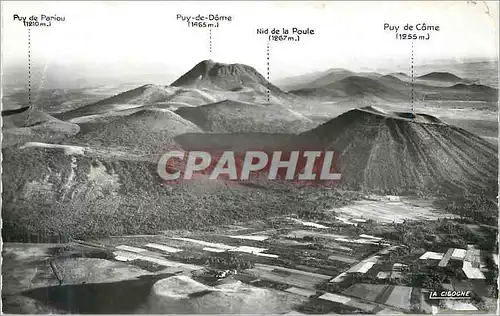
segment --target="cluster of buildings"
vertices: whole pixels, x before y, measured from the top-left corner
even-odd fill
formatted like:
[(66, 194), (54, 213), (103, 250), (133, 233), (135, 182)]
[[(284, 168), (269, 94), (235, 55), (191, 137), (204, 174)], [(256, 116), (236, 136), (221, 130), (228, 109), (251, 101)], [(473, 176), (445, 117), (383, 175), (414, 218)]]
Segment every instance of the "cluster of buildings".
[[(449, 265), (451, 261), (462, 261), (462, 270), (468, 279), (485, 279), (484, 271), (485, 273), (487, 270), (486, 265), (479, 249), (476, 248), (475, 245), (468, 245), (467, 249), (453, 248), (449, 248), (445, 253), (429, 252), (424, 253), (419, 259), (422, 260), (439, 260), (438, 267), (445, 267)], [(492, 258), (497, 258), (494, 254)]]

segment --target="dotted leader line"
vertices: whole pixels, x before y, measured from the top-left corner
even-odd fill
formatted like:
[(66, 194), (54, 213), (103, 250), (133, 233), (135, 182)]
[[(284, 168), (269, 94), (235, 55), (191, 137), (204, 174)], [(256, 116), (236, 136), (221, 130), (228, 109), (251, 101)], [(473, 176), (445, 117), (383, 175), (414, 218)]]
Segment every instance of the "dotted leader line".
[(411, 104), (412, 112), (414, 112), (414, 41), (412, 41), (411, 52)]
[(32, 103), (31, 96), (31, 30), (32, 29), (28, 28), (28, 104), (31, 108)]
[(212, 53), (212, 30), (210, 27), (209, 32), (209, 52)]
[(270, 83), (270, 43), (271, 42), (267, 41), (267, 48), (266, 52), (267, 58), (267, 82), (268, 80), (267, 87), (267, 101), (269, 104), (270, 100), (270, 91), (269, 87)]
[(28, 28), (28, 107), (27, 114), (25, 120), (25, 125), (27, 125), (28, 124), (30, 120), (31, 112), (33, 109), (32, 99), (31, 88), (31, 74), (32, 70), (31, 51), (31, 28)]

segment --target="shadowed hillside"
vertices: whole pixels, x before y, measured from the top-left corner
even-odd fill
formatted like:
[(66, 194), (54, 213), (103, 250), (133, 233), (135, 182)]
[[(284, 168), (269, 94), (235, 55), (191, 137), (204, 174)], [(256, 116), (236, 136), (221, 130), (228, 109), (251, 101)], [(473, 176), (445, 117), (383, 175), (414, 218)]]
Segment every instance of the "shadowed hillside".
[(176, 113), (188, 120), (194, 123), (205, 131), (221, 133), (242, 132), (259, 132), (282, 133), (294, 133), (307, 130), (314, 126), (311, 120), (304, 116), (280, 105), (262, 105), (230, 100), (227, 100), (197, 107), (187, 107), (179, 108)]
[(341, 186), (345, 189), (386, 194), (425, 194), (429, 195), (495, 194), (497, 166), (496, 147), (478, 136), (460, 128), (445, 123), (433, 116), (424, 113), (388, 112), (372, 107), (367, 107), (350, 111), (339, 116), (318, 127), (298, 135), (269, 133), (193, 134), (184, 134), (176, 137), (176, 142), (186, 150), (221, 149), (243, 151), (251, 149), (286, 150), (313, 150), (324, 149), (333, 150), (338, 153), (342, 162), (342, 181)]
[(23, 144), (30, 141), (46, 141), (55, 142), (77, 134), (80, 129), (78, 125), (72, 123), (59, 120), (49, 114), (29, 107), (26, 107), (15, 110), (6, 110), (2, 111), (2, 147), (6, 147)]
[(343, 185), (348, 188), (387, 193), (416, 193), (423, 192), (439, 194), (461, 194), (487, 191), (491, 194), (496, 194), (496, 177), (498, 170), (497, 150), (494, 146), (478, 136), (459, 128), (442, 123), (439, 119), (426, 114), (398, 113), (389, 113), (369, 107), (349, 111), (308, 132), (301, 134), (302, 142), (314, 143), (337, 151), (342, 159)]
[(148, 84), (131, 90), (121, 93), (109, 98), (104, 99), (98, 102), (94, 103), (69, 111), (59, 114), (58, 117), (64, 120), (68, 120), (81, 117), (93, 115), (106, 114), (113, 111), (117, 111), (117, 112), (145, 105), (151, 105), (157, 102), (164, 100), (174, 92), (167, 87), (159, 86)]

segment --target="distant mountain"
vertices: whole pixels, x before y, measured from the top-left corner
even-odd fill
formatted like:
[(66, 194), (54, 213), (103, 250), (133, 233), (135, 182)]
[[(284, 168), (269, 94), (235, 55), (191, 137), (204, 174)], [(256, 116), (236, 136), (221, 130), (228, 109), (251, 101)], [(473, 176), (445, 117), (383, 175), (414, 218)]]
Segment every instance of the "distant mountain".
[(380, 80), (357, 76), (351, 76), (322, 87), (305, 89), (293, 91), (290, 93), (301, 96), (310, 96), (342, 98), (349, 97), (356, 97), (375, 96), (383, 98), (407, 98), (410, 96), (401, 91), (383, 83)]
[(466, 90), (470, 91), (479, 92), (490, 94), (495, 94), (499, 91), (496, 89), (492, 88), (488, 86), (477, 84), (468, 84), (460, 83), (455, 85), (454, 85), (450, 88), (455, 89)]
[(335, 150), (342, 157), (342, 185), (350, 189), (372, 191), (388, 194), (404, 194), (427, 193), (448, 194), (487, 193), (496, 196), (498, 164), (497, 148), (482, 138), (464, 130), (444, 123), (432, 116), (424, 114), (402, 113), (393, 113), (370, 107), (366, 107), (349, 111), (316, 128), (301, 134), (301, 142)]
[[(212, 103), (228, 99), (233, 99), (256, 103), (267, 103), (268, 98), (270, 103), (280, 104), (288, 102), (290, 97), (269, 82), (251, 66), (240, 64), (228, 64), (218, 63), (210, 60), (206, 60), (199, 63), (169, 86), (146, 84), (94, 103), (83, 106), (76, 109), (57, 114), (56, 117), (65, 120), (87, 121), (88, 119), (111, 120), (116, 116), (120, 116), (124, 110), (127, 116), (133, 108), (154, 107), (174, 110), (180, 107), (198, 106)], [(270, 93), (269, 98), (267, 96), (268, 88)]]
[(316, 72), (309, 74), (287, 78), (281, 80), (278, 85), (282, 88), (287, 91), (292, 91), (317, 88), (325, 86), (341, 80), (348, 77), (355, 76), (371, 78), (377, 78), (383, 75), (373, 72), (361, 72), (357, 73), (341, 68), (333, 68), (328, 70), (320, 72)]
[[(469, 89), (469, 92), (477, 92), (480, 90), (473, 87), (477, 84), (478, 80), (474, 79), (464, 78), (460, 78), (460, 77), (448, 72), (434, 72), (421, 76), (412, 78), (404, 73), (398, 72), (400, 73), (392, 73), (381, 77), (381, 78), (390, 79), (394, 81), (398, 79), (403, 82), (408, 83), (413, 83), (414, 87), (420, 87), (426, 90), (436, 88), (452, 88), (461, 87), (458, 85), (463, 85), (464, 91)], [(487, 89), (482, 90), (488, 94), (492, 91)], [(492, 98), (490, 97), (484, 100), (489, 100)], [(488, 86), (480, 85), (479, 86), (487, 87)], [(442, 92), (446, 90), (438, 90)]]
[(461, 82), (466, 83), (472, 82), (468, 79), (463, 79), (450, 73), (444, 72), (435, 72), (431, 73), (418, 77), (411, 77), (406, 74), (401, 72), (397, 72), (382, 76), (381, 79), (387, 79), (391, 80), (395, 82), (400, 81), (408, 84), (412, 83), (414, 86), (417, 85), (421, 87), (442, 87), (440, 88), (450, 87), (453, 85)]
[(421, 74), (436, 72), (449, 72), (456, 75), (461, 78), (472, 78), (478, 81), (477, 83), (489, 86), (494, 88), (498, 88), (498, 61), (477, 61), (463, 62), (457, 61), (459, 62), (448, 62), (439, 64), (419, 65), (416, 69), (416, 73)]
[(3, 95), (2, 100), (4, 109), (13, 109), (28, 104), (32, 104), (38, 109), (51, 114), (57, 113), (74, 109), (86, 104), (96, 102), (108, 96), (107, 92), (98, 89), (86, 88), (64, 89), (52, 89), (32, 88), (31, 99), (29, 95), (28, 90), (23, 88), (22, 90)]
[[(295, 90), (303, 88), (310, 83), (316, 80), (329, 73), (332, 69), (329, 70), (313, 72), (295, 76), (288, 77), (280, 79), (276, 82), (276, 85), (285, 91)], [(344, 69), (342, 70), (349, 71)]]
[(321, 74), (321, 76), (310, 82), (306, 84), (305, 84), (304, 88), (310, 88), (321, 87), (335, 82), (343, 79), (350, 76), (354, 76), (355, 74), (354, 72), (344, 69), (331, 69)]
[(196, 65), (190, 70), (173, 82), (170, 86), (183, 87), (198, 87), (237, 92), (249, 88), (259, 92), (265, 93), (269, 89), (271, 93), (280, 94), (284, 93), (280, 89), (272, 84), (254, 68), (250, 66), (242, 64), (227, 64), (215, 62), (211, 60), (204, 60)]
[(183, 107), (176, 110), (177, 114), (194, 123), (205, 131), (221, 133), (244, 132), (268, 132), (272, 133), (279, 132), (285, 133), (288, 132), (293, 133), (303, 131), (313, 126), (312, 121), (306, 117), (287, 108), (276, 104), (270, 105), (265, 105), (229, 100), (219, 102), (196, 107)]
[(448, 88), (444, 88), (440, 96), (439, 93), (427, 96), (428, 99), (456, 99), (466, 101), (481, 101), (498, 102), (498, 89), (492, 88), (488, 86), (475, 84), (470, 84), (460, 83), (452, 86)]
[[(412, 93), (418, 100), (453, 100), (486, 101), (493, 102), (497, 100), (498, 96), (498, 90), (484, 86), (465, 84), (460, 85), (447, 81), (447, 84), (440, 84), (432, 85), (437, 80), (421, 79), (419, 78), (411, 82), (411, 78), (403, 76), (405, 74), (391, 74), (375, 78), (355, 76), (348, 77), (328, 85), (320, 87), (290, 91), (294, 95), (311, 98), (331, 99), (348, 98), (363, 98), (374, 97), (389, 101), (410, 100)], [(439, 76), (433, 75), (429, 78), (451, 78), (447, 76)]]
[[(415, 65), (414, 72), (415, 76), (419, 76), (435, 72), (450, 73), (460, 78), (464, 78), (473, 81), (476, 83), (486, 85), (492, 87), (498, 87), (498, 60), (469, 61), (459, 60), (447, 60), (431, 63), (433, 64), (419, 64)], [(408, 73), (408, 66), (406, 63), (401, 65), (396, 65), (390, 68), (376, 68), (375, 71), (386, 74), (393, 74), (396, 72)]]
[(463, 79), (451, 73), (447, 72), (432, 72), (425, 75), (419, 76), (418, 79), (429, 80), (444, 81), (455, 82), (459, 82), (463, 80)]
[(406, 74), (402, 72), (398, 72), (396, 73), (392, 73), (385, 75), (380, 78), (385, 79), (404, 81), (410, 81), (411, 79), (411, 77)]

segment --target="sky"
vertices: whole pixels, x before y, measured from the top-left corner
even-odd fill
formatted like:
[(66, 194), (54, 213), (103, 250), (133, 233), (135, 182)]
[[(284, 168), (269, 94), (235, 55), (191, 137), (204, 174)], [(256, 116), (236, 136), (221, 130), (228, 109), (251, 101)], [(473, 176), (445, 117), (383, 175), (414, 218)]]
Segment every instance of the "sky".
[[(444, 59), (498, 59), (498, 2), (477, 2), (473, 4), (463, 1), (415, 1), (405, 2), (397, 1), (301, 2), (297, 1), (285, 2), (207, 2), (151, 2), (139, 1), (105, 2), (95, 1), (13, 2), (3, 1), (2, 6), (2, 58), (4, 70), (14, 66), (28, 67), (28, 29), (12, 19), (14, 14), (26, 16), (42, 14), (64, 16), (67, 21), (47, 27), (31, 28), (31, 62), (33, 66), (73, 69), (81, 75), (105, 76), (112, 72), (118, 77), (162, 73), (175, 79), (204, 58), (226, 63), (244, 63), (252, 66), (262, 73), (266, 73), (266, 53), (267, 37), (256, 34), (257, 28), (289, 27), (312, 28), (316, 34), (309, 37), (303, 36), (299, 42), (270, 42), (270, 78), (280, 78), (333, 68), (346, 68), (355, 71), (409, 65), (412, 53), (411, 41), (397, 41), (393, 33), (383, 30), (384, 23), (395, 25), (424, 22), (429, 25), (439, 25), (441, 30), (431, 34), (430, 41), (415, 41), (414, 63), (429, 63)], [(185, 22), (176, 21), (176, 14), (192, 15), (209, 14), (232, 15), (233, 21), (212, 30), (212, 53), (209, 49), (209, 29), (188, 28)]]

